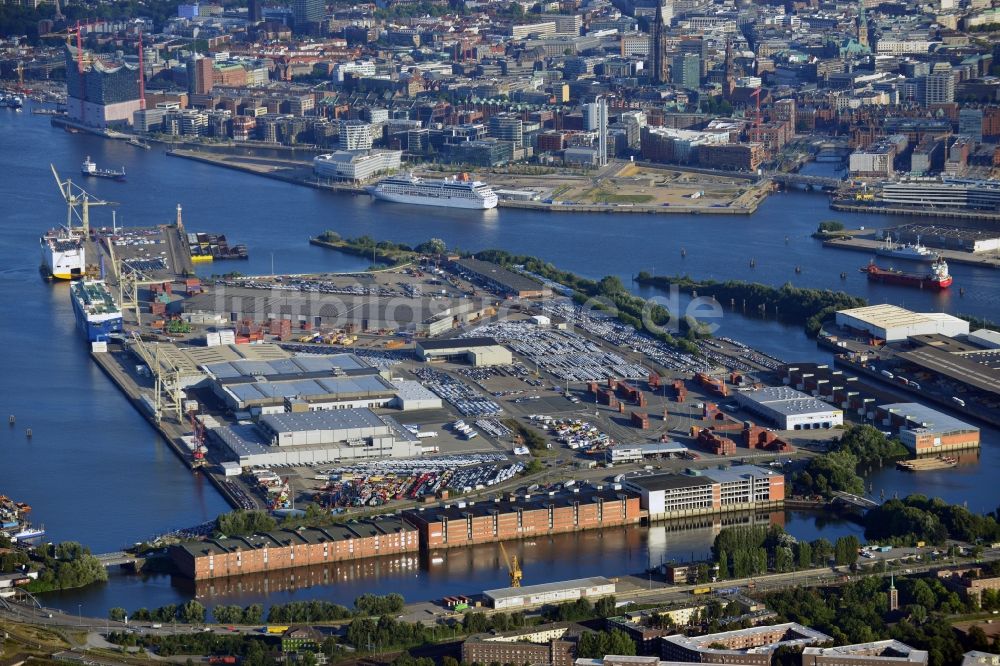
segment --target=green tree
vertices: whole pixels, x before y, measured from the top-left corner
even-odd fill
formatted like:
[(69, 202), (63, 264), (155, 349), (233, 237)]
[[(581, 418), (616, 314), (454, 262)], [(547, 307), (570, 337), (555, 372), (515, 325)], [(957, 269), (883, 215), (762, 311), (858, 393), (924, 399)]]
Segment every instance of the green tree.
[(108, 615), (109, 620), (116, 622), (124, 622), (127, 615), (126, 610), (120, 607), (114, 607), (109, 610)]
[(250, 625), (262, 623), (263, 617), (263, 607), (259, 604), (251, 604), (244, 609), (241, 623)]
[(606, 596), (599, 599), (594, 606), (594, 610), (598, 617), (603, 618), (613, 617), (616, 613), (616, 600), (614, 596)]
[(835, 543), (834, 548), (836, 563), (839, 566), (856, 564), (859, 556), (860, 543), (857, 537), (853, 535), (846, 535), (838, 538)]
[(194, 624), (203, 623), (205, 619), (206, 610), (204, 606), (196, 600), (192, 599), (187, 602), (180, 607), (177, 612), (177, 617), (182, 623), (189, 624)]

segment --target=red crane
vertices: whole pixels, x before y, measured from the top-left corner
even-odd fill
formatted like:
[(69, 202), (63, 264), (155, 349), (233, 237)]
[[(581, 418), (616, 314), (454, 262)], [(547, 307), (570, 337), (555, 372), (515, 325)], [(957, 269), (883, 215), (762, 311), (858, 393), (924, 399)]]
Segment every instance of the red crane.
[(207, 452), (205, 444), (205, 425), (196, 416), (195, 411), (190, 411), (188, 414), (192, 426), (193, 432), (192, 466), (196, 468), (206, 464), (205, 456)]

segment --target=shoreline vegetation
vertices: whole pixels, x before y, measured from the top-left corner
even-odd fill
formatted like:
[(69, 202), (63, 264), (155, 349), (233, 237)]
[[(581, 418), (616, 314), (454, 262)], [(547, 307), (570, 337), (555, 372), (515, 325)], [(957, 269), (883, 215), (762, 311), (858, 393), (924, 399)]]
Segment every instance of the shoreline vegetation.
[[(675, 322), (674, 315), (661, 305), (651, 303), (642, 297), (631, 294), (617, 276), (606, 276), (600, 280), (592, 280), (561, 269), (539, 258), (528, 255), (516, 255), (503, 250), (489, 249), (473, 253), (447, 247), (441, 239), (432, 239), (414, 247), (385, 241), (377, 241), (368, 236), (344, 239), (334, 231), (327, 231), (309, 241), (313, 244), (358, 256), (372, 255), (376, 263), (385, 262), (390, 266), (398, 266), (418, 260), (422, 256), (454, 255), (488, 261), (514, 271), (527, 272), (560, 285), (566, 289), (576, 304), (589, 306), (601, 311), (614, 313), (621, 322), (649, 335), (680, 351), (695, 355), (701, 354), (695, 342), (700, 339), (711, 337), (706, 326), (692, 317), (686, 316)], [(675, 324), (680, 334), (676, 336), (667, 331)], [(389, 266), (372, 266), (384, 268)]]
[(770, 315), (779, 320), (804, 326), (807, 335), (814, 338), (819, 334), (823, 321), (829, 318), (838, 310), (868, 306), (869, 302), (863, 298), (850, 295), (845, 292), (795, 287), (789, 282), (777, 288), (759, 283), (735, 280), (720, 282), (713, 280), (695, 280), (687, 276), (656, 276), (643, 271), (636, 276), (635, 281), (640, 284), (666, 290), (673, 286), (689, 294), (695, 294), (699, 297), (712, 297), (724, 307), (741, 307), (744, 316), (766, 318)]

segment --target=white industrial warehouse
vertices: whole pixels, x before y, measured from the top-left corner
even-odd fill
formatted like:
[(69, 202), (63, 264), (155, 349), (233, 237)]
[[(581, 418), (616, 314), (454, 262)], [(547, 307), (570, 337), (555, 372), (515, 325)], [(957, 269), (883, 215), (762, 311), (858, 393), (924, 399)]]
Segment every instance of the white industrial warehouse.
[(246, 423), (215, 428), (210, 431), (242, 466), (261, 466), (309, 465), (345, 461), (414, 457), (426, 452), (415, 435), (402, 427), (390, 417), (377, 415), (368, 408), (263, 415), (257, 424)]
[(839, 311), (836, 314), (836, 324), (842, 327), (867, 333), (876, 338), (889, 342), (904, 341), (910, 336), (936, 334), (952, 337), (969, 334), (969, 322), (945, 313), (918, 313), (894, 305), (882, 304)]
[(604, 577), (593, 577), (581, 579), (491, 590), (486, 590), (483, 594), (493, 609), (518, 609), (576, 600), (584, 598), (598, 598), (616, 594), (616, 582)]
[(807, 394), (785, 386), (767, 387), (749, 391), (737, 391), (734, 396), (738, 404), (744, 409), (764, 419), (780, 430), (800, 430), (830, 428), (843, 424), (843, 411)]

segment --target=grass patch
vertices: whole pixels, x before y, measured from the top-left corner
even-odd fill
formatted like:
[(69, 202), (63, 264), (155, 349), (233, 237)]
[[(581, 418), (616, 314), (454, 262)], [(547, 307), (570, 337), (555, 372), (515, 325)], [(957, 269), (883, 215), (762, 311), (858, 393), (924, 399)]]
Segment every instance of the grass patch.
[(618, 194), (607, 192), (597, 192), (592, 195), (592, 200), (598, 203), (615, 204), (643, 204), (648, 203), (654, 200), (654, 196), (645, 194)]

